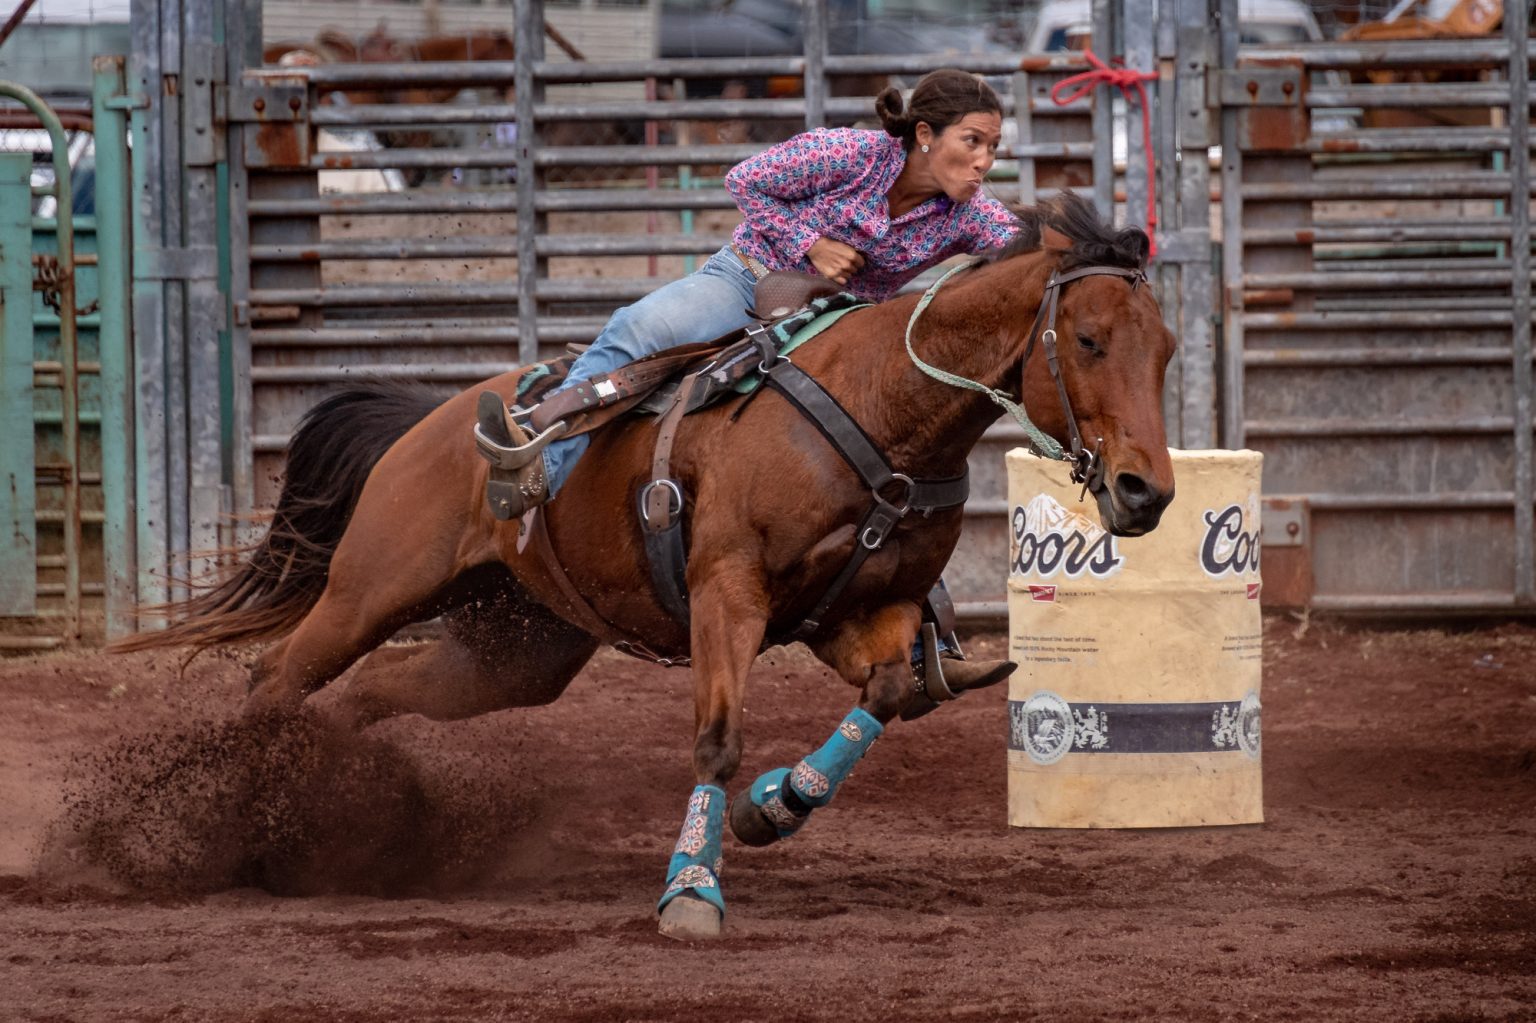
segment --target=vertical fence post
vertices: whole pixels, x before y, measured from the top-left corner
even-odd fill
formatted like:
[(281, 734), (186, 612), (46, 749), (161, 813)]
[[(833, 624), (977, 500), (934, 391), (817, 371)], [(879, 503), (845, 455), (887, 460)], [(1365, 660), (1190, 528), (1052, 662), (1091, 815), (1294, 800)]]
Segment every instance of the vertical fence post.
[(1505, 4), (1505, 36), (1509, 43), (1510, 129), (1510, 209), (1513, 337), (1515, 589), (1515, 603), (1528, 606), (1536, 602), (1536, 510), (1533, 506), (1533, 390), (1531, 319), (1530, 128), (1530, 97), (1528, 40), (1529, 12), (1524, 2)]
[(0, 616), (32, 616), (37, 610), (36, 474), (34, 434), (34, 379), (33, 292), (30, 258), (32, 243), (30, 174), (33, 166), (31, 153), (0, 153), (0, 251), (8, 257), (0, 261), (0, 435), (11, 440), (0, 444)]
[[(251, 383), (251, 326), (248, 315), (251, 288), (249, 194), (243, 130), (229, 127), (227, 123), (222, 129), (227, 180), (228, 256), (229, 273), (226, 312), (228, 327), (228, 450), (231, 493), (230, 509), (236, 518), (235, 543), (245, 542), (239, 534), (240, 524), (250, 522), (255, 505), (254, 430)], [(225, 73), (221, 89), (227, 108), (229, 87), (240, 82), (243, 70), (261, 65), (262, 6), (260, 0), (223, 0)]]
[[(1152, 189), (1155, 160), (1151, 165), (1143, 141), (1143, 123), (1150, 118), (1155, 126), (1154, 110), (1159, 109), (1159, 90), (1155, 81), (1146, 84), (1148, 106), (1144, 109), (1139, 103), (1127, 101), (1125, 129), (1127, 142), (1125, 185), (1126, 203), (1125, 224), (1147, 228), (1147, 204), (1149, 193)], [(1153, 68), (1155, 16), (1152, 0), (1123, 0), (1125, 51), (1125, 67), (1140, 72), (1150, 72)]]
[[(224, 426), (228, 411), (223, 384), (223, 347), (227, 343), (224, 290), (221, 286), (217, 241), (223, 235), (220, 212), (217, 166), (222, 159), (213, 107), (218, 80), (215, 53), (218, 37), (214, 14), (216, 0), (182, 0), (181, 146), (183, 169), (183, 234), (169, 240), (179, 251), (175, 273), (184, 280), (184, 332), (187, 376), (188, 554), (212, 552), (224, 545), (227, 523), (223, 452)], [(212, 565), (200, 559), (196, 564), (205, 572)]]
[[(1093, 192), (1094, 202), (1101, 216), (1107, 220), (1113, 220), (1115, 185), (1113, 151), (1114, 123), (1112, 95), (1107, 85), (1098, 84), (1092, 92), (1091, 129), (1094, 143), (1093, 158)], [(1095, 52), (1107, 61), (1114, 53), (1115, 3), (1111, 0), (1092, 0), (1092, 45)]]
[(1179, 369), (1180, 402), (1177, 416), (1179, 445), (1187, 449), (1203, 449), (1217, 446), (1217, 400), (1214, 325), (1216, 296), (1211, 261), (1209, 148), (1212, 142), (1210, 106), (1207, 85), (1211, 54), (1205, 0), (1180, 0), (1175, 44), (1169, 50), (1177, 102), (1168, 106), (1177, 122), (1176, 136), (1182, 155), (1178, 160), (1176, 222), (1182, 264), (1178, 265), (1176, 297), (1165, 290), (1167, 306), (1177, 307), (1176, 335), (1180, 338)]
[(804, 0), (803, 16), (804, 36), (804, 67), (805, 129), (810, 130), (825, 126), (825, 102), (828, 90), (825, 63), (828, 50), (829, 25), (827, 0)]
[(162, 89), (160, 51), (161, 0), (133, 0), (131, 16), (132, 50), (129, 73), (130, 88), (148, 101), (145, 107), (132, 111), (131, 192), (133, 264), (132, 289), (132, 322), (135, 392), (135, 489), (138, 596), (141, 603), (162, 603), (170, 596), (164, 575), (170, 551), (171, 458), (167, 432), (167, 365), (163, 298), (160, 281), (147, 272), (160, 244), (161, 204), (163, 200), (160, 110)]
[(534, 67), (544, 59), (544, 0), (517, 0), (514, 38), (516, 62), (514, 73), (515, 105), (518, 132), (516, 156), (518, 319), (518, 359), (524, 366), (538, 360), (537, 315), (537, 285), (542, 269), (536, 250), (537, 237), (543, 231), (545, 218), (536, 212), (537, 183), (534, 156), (538, 145), (533, 106), (542, 99), (543, 84), (534, 74)]
[[(1017, 144), (1021, 149), (1032, 144), (1034, 140), (1032, 113), (1032, 99), (1029, 74), (1021, 70), (1012, 75), (1011, 89)], [(1036, 190), (1036, 165), (1033, 155), (1017, 155), (1018, 175), (1018, 203), (1033, 206), (1037, 201)]]
[(101, 428), (100, 441), (103, 506), (103, 557), (106, 637), (112, 640), (135, 631), (137, 587), (134, 499), (135, 487), (132, 353), (128, 328), (130, 238), (128, 145), (123, 104), (127, 101), (124, 58), (115, 56), (97, 57), (93, 63), (93, 112), (95, 159), (95, 198), (100, 316), (99, 335)]
[[(1243, 245), (1242, 158), (1237, 110), (1219, 106), (1222, 150), (1221, 185), (1222, 245), (1222, 284), (1220, 298), (1223, 329), (1222, 364), (1222, 445), (1229, 448), (1245, 447), (1243, 387)], [(1236, 68), (1240, 38), (1238, 0), (1214, 0), (1220, 13), (1219, 69), (1224, 74)]]

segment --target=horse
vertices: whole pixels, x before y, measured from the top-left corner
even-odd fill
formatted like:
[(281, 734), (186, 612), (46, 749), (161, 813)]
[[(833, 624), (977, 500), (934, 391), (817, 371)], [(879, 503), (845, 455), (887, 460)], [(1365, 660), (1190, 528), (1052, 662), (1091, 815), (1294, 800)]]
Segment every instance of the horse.
[[(403, 713), (449, 720), (553, 702), (601, 644), (563, 587), (571, 587), (610, 629), (676, 661), (689, 656), (694, 679), (693, 792), (659, 909), (661, 933), (686, 940), (718, 936), (725, 907), (718, 880), (728, 785), (743, 756), (742, 711), (749, 670), (766, 643), (785, 640), (864, 541), (859, 525), (872, 495), (824, 434), (779, 393), (738, 396), (675, 421), (672, 469), (686, 503), (688, 622), (669, 614), (652, 581), (635, 511), (637, 488), (650, 481), (655, 420), (623, 417), (595, 432), (589, 451), (554, 500), (537, 511), (563, 581), (516, 521), (497, 522), (485, 499), (488, 469), (470, 441), (477, 392), (487, 387), (512, 400), (523, 368), (438, 403), (407, 391), (352, 390), (327, 398), (309, 412), (290, 442), (285, 482), (268, 533), (226, 579), (180, 606), (177, 622), (119, 643), (119, 649), (230, 644), (278, 638), (253, 665), (245, 715), (287, 714), (367, 654), (331, 711), (354, 730)], [(1176, 344), (1142, 275), (1149, 244), (1140, 229), (1114, 230), (1084, 200), (1065, 193), (1021, 215), (1017, 238), (922, 298), (908, 294), (848, 313), (791, 357), (839, 405), (904, 480), (957, 479), (1004, 396), (1021, 401), (1040, 430), (1059, 441), (1082, 436), (1098, 453), (1084, 481), (1106, 530), (1131, 537), (1154, 529), (1174, 487), (1161, 409), (1164, 374)], [(910, 657), (924, 602), (959, 539), (962, 507), (907, 513), (895, 492), (876, 496), (896, 513), (886, 542), (868, 555), (804, 643), (860, 695), (827, 743), (794, 766), (763, 775), (729, 807), (732, 832), (752, 845), (793, 834), (916, 694)], [(410, 648), (377, 648), (401, 627), (442, 615), (442, 638)], [(919, 371), (917, 359), (976, 382), (964, 390)]]

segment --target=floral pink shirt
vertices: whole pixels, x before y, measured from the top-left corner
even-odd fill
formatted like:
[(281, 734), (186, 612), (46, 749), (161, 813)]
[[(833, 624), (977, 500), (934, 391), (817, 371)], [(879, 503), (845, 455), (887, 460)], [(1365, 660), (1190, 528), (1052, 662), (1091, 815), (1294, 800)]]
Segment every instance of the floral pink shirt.
[(816, 272), (806, 254), (818, 237), (824, 236), (852, 246), (865, 256), (865, 267), (849, 279), (848, 290), (874, 302), (888, 298), (920, 272), (952, 256), (999, 247), (1010, 241), (1018, 229), (1017, 219), (1003, 204), (981, 192), (962, 204), (942, 195), (926, 201), (892, 221), (885, 196), (906, 163), (901, 141), (881, 130), (837, 128), (808, 131), (737, 164), (726, 176), (725, 184), (745, 218), (732, 237), (736, 247), (771, 269)]

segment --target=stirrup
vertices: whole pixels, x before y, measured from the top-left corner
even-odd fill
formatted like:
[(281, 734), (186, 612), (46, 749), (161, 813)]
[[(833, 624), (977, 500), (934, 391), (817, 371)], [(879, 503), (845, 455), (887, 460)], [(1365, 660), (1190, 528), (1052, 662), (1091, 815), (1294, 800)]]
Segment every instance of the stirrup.
[(532, 435), (511, 415), (499, 394), (487, 390), (480, 395), (477, 406), (477, 420), (474, 430), (477, 452), (495, 468), (509, 471), (523, 468), (535, 460), (550, 443), (564, 435), (568, 428), (566, 421), (557, 421), (537, 435)]
[(531, 508), (543, 503), (548, 497), (548, 485), (541, 451), (553, 440), (565, 432), (565, 423), (556, 423), (536, 437), (530, 438), (526, 430), (510, 415), (500, 395), (487, 390), (478, 397), (475, 433), (477, 452), (491, 464), (486, 485), (486, 497), (494, 517), (500, 521), (519, 519)]
[(942, 657), (938, 652), (938, 628), (930, 621), (923, 624), (923, 667), (912, 672), (912, 682), (916, 691), (902, 709), (902, 720), (916, 720), (947, 702), (973, 690), (985, 690), (1018, 670), (1018, 665), (1010, 660), (978, 660), (974, 662), (957, 657), (951, 660), (952, 677), (946, 677)]

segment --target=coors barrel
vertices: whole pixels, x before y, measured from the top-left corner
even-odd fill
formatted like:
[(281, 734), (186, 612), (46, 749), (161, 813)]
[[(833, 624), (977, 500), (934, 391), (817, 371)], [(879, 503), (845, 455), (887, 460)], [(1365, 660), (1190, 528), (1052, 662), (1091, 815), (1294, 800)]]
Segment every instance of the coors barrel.
[(1021, 665), (1009, 682), (1009, 823), (1025, 827), (1120, 828), (1254, 823), (1262, 820), (1259, 701), (1262, 657), (1259, 533), (1261, 454), (1245, 450), (1172, 451), (1176, 495), (1153, 533), (1132, 539), (1114, 537), (1101, 527), (1092, 495), (1082, 504), (1061, 463), (1016, 450), (1007, 454), (1010, 524), (1009, 579), (1010, 657)]

